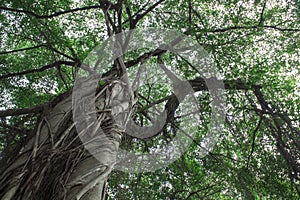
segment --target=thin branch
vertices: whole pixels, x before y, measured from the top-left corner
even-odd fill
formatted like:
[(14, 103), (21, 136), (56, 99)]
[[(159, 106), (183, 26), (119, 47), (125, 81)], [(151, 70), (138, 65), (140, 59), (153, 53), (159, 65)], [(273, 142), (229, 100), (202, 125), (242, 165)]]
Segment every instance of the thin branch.
[(192, 192), (186, 197), (186, 200), (190, 199), (193, 195), (196, 195), (200, 192), (206, 190), (211, 189), (216, 186), (213, 184), (211, 185), (209, 185), (205, 187)]
[(103, 12), (105, 17), (105, 21), (107, 29), (108, 36), (111, 37), (113, 33), (112, 32), (110, 27), (111, 25), (113, 30), (116, 34), (117, 30), (117, 29), (115, 25), (108, 12), (109, 7), (108, 9), (102, 9)]
[(126, 23), (128, 20), (130, 24), (130, 29), (133, 29), (134, 27), (133, 20), (130, 8), (128, 7), (130, 6), (126, 6), (125, 10), (126, 8), (126, 14), (127, 12), (128, 19), (124, 22), (122, 23)]
[(279, 31), (296, 32), (300, 32), (300, 29), (286, 28), (279, 27), (275, 25), (270, 25), (260, 26), (254, 25), (256, 26), (235, 26), (219, 29), (200, 29), (200, 31), (205, 32), (216, 33), (220, 33), (234, 30), (247, 29), (255, 29), (263, 27), (264, 28), (270, 29), (274, 29)]
[(164, 1), (166, 0), (160, 0), (148, 8), (145, 12), (141, 13), (142, 14), (137, 13), (136, 17), (133, 21), (133, 22), (134, 28), (138, 22), (146, 15), (153, 10), (160, 4)]
[(64, 77), (62, 73), (61, 66), (58, 66), (57, 68), (59, 78), (60, 77), (66, 88), (70, 88), (69, 87), (67, 83), (64, 78)]
[(190, 20), (188, 20), (191, 25), (192, 23), (192, 7), (191, 0), (189, 0), (188, 3), (189, 10), (188, 11), (188, 19)]
[(52, 64), (46, 65), (40, 68), (27, 70), (26, 71), (11, 73), (6, 74), (2, 75), (0, 75), (0, 79), (3, 79), (11, 77), (20, 76), (32, 73), (41, 72), (47, 70), (51, 68), (57, 67), (64, 64), (65, 65), (71, 66), (75, 66), (76, 64), (76, 62), (64, 61), (57, 61), (53, 63)]
[(18, 52), (29, 50), (35, 49), (45, 46), (43, 45), (40, 45), (36, 46), (30, 47), (18, 49), (9, 51), (6, 51), (0, 52), (0, 55), (8, 54)]
[[(105, 8), (106, 6), (106, 4), (99, 4), (101, 5), (88, 6), (80, 8), (74, 8), (74, 9), (57, 12), (52, 13), (54, 14), (46, 15), (40, 15), (28, 10), (17, 9), (15, 8), (11, 8), (0, 6), (0, 10), (4, 10), (14, 12), (27, 14), (35, 17), (39, 19), (47, 19), (59, 16), (64, 14), (73, 13), (79, 11), (94, 9), (101, 8)], [(114, 8), (113, 6), (112, 8)]]
[(288, 143), (284, 142), (283, 135), (283, 127), (280, 122), (276, 113), (265, 98), (264, 95), (260, 89), (256, 88), (255, 89), (254, 94), (261, 105), (263, 112), (268, 111), (269, 111), (271, 116), (274, 123), (274, 126), (271, 121), (269, 124), (269, 128), (272, 130), (271, 133), (276, 142), (276, 146), (278, 150), (285, 160), (287, 164), (289, 170), (292, 170), (294, 173), (293, 178), (300, 180), (300, 179), (297, 175), (300, 170), (300, 168), (295, 157), (293, 156), (291, 151), (288, 149), (290, 148)]
[(265, 0), (263, 6), (262, 11), (260, 15), (260, 20), (258, 24), (258, 26), (263, 26), (264, 20), (264, 15), (263, 17), (266, 6), (267, 0)]
[(1, 123), (0, 126), (1, 126), (7, 129), (8, 130), (10, 130), (17, 133), (23, 134), (28, 132), (28, 130), (23, 127), (21, 128), (16, 126), (12, 126), (5, 123)]
[(259, 129), (262, 122), (262, 118), (263, 119), (261, 115), (258, 123), (256, 127), (253, 132), (252, 140), (251, 151), (248, 157), (247, 164), (247, 168), (249, 168), (250, 160), (254, 152), (255, 144), (256, 134)]
[(117, 33), (123, 32), (122, 31), (122, 15), (123, 11), (122, 8), (123, 0), (119, 0), (118, 3), (119, 7), (117, 11), (118, 28)]
[(6, 51), (0, 52), (0, 55), (9, 54), (19, 52), (35, 49), (39, 48), (44, 47), (48, 48), (52, 50), (58, 54), (63, 56), (67, 58), (75, 61), (77, 59), (74, 59), (74, 58), (63, 53), (56, 49), (51, 46), (43, 44), (41, 45), (39, 45), (31, 47), (24, 48), (12, 50), (10, 51)]
[[(206, 26), (201, 16), (198, 12), (199, 11), (196, 11), (192, 6), (191, 8), (193, 12), (200, 21), (204, 29)], [(207, 33), (204, 34), (207, 36)]]
[(281, 31), (294, 32), (300, 32), (300, 29), (286, 28), (279, 27), (275, 25), (273, 26), (268, 25), (266, 26), (262, 26), (265, 28), (273, 29)]
[[(128, 19), (123, 22), (123, 24), (124, 24), (131, 20), (131, 22), (133, 22), (133, 18), (137, 16), (140, 12), (146, 8), (150, 2), (150, 0), (148, 0), (145, 5), (142, 6), (136, 13), (132, 15), (130, 13), (131, 18)], [(126, 9), (128, 9), (130, 11), (129, 5), (126, 5)], [(133, 29), (134, 28), (134, 24), (132, 27), (129, 28)], [(127, 12), (128, 14), (128, 11)]]

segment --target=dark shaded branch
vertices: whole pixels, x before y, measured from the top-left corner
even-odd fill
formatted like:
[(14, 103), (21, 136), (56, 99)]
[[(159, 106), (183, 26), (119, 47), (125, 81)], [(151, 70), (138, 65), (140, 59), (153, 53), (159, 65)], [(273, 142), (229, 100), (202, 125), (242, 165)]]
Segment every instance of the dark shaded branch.
[(261, 105), (261, 107), (263, 111), (270, 111), (268, 112), (273, 113), (273, 111), (270, 107), (268, 103), (265, 99), (263, 93), (261, 92), (261, 88), (256, 88), (255, 86), (254, 91), (254, 93), (257, 99)]
[(133, 60), (131, 60), (127, 62), (125, 62), (125, 66), (128, 68), (133, 66), (148, 59), (153, 56), (156, 56), (164, 52), (166, 52), (166, 50), (160, 49), (158, 48), (153, 51), (148, 52), (140, 56)]
[(279, 27), (275, 25), (273, 26), (268, 25), (270, 26), (262, 26), (265, 28), (273, 29), (281, 31), (296, 32), (300, 32), (300, 29), (285, 28)]
[[(239, 80), (224, 80), (224, 88), (228, 90), (250, 90), (254, 87), (260, 87), (259, 85), (251, 86), (245, 86), (248, 84), (244, 84), (241, 80), (237, 79)], [(139, 109), (138, 112), (140, 112), (148, 109), (167, 100), (168, 100), (169, 103), (167, 103), (166, 107), (168, 107), (168, 105), (176, 105), (176, 96), (173, 94), (166, 97), (164, 97), (154, 102), (148, 102), (149, 104)], [(200, 91), (208, 90), (204, 79), (202, 78), (195, 78), (197, 79), (190, 80), (188, 81), (191, 85), (195, 92)], [(264, 114), (269, 114), (265, 112), (264, 112)], [(261, 111), (261, 115), (263, 112), (264, 111)], [(170, 109), (169, 109), (170, 111), (172, 110)], [(171, 111), (174, 112), (174, 111), (175, 110)], [(175, 108), (174, 106), (173, 109)]]
[[(266, 1), (265, 0), (263, 7), (260, 17), (260, 21), (259, 21), (258, 25), (250, 26), (235, 26), (223, 28), (217, 29), (200, 29), (200, 31), (207, 33), (219, 33), (236, 30), (245, 29), (255, 29), (263, 27), (264, 28), (270, 29), (274, 29), (280, 31), (296, 32), (300, 32), (300, 29), (298, 28), (294, 29), (292, 28), (288, 28), (278, 27), (279, 24), (275, 25), (263, 25), (263, 20), (264, 20), (263, 16), (265, 9), (266, 5)], [(193, 12), (200, 21), (203, 26), (204, 28), (205, 26), (205, 25), (200, 15), (197, 11), (192, 8)]]
[[(236, 79), (238, 80), (216, 80), (219, 81), (223, 81), (224, 85), (224, 88), (230, 90), (235, 90), (233, 89), (240, 90), (249, 90), (255, 88), (261, 88), (261, 86), (257, 85), (252, 85), (243, 83), (240, 79)], [(208, 90), (207, 86), (205, 81), (205, 79), (201, 78), (196, 78), (192, 80), (189, 80), (189, 82), (194, 90), (197, 91)], [(214, 78), (209, 78), (211, 79), (206, 79), (207, 82), (208, 81)]]
[(263, 26), (264, 20), (264, 15), (263, 17), (266, 6), (266, 4), (267, 0), (265, 0), (263, 6), (262, 11), (260, 15), (260, 19), (258, 25), (259, 26)]
[[(204, 29), (206, 26), (203, 20), (201, 14), (200, 16), (200, 12), (199, 14), (197, 10), (195, 10), (192, 6), (191, 9), (192, 11), (200, 21)], [(204, 34), (207, 36), (207, 35), (206, 31)]]
[(133, 29), (134, 27), (133, 20), (130, 8), (128, 7), (130, 6), (126, 6), (125, 10), (126, 8), (126, 14), (127, 12), (128, 19), (124, 22), (122, 23), (126, 23), (128, 20), (130, 24), (130, 29)]
[(139, 21), (150, 12), (153, 10), (160, 4), (164, 1), (166, 0), (160, 0), (154, 4), (147, 9), (147, 10), (140, 14), (141, 13), (137, 13), (136, 17), (133, 21), (133, 29)]
[(249, 167), (250, 161), (251, 158), (254, 152), (255, 144), (256, 134), (259, 129), (262, 122), (262, 118), (263, 119), (261, 115), (258, 123), (256, 127), (253, 132), (252, 140), (251, 151), (248, 157), (247, 164), (247, 168)]
[(110, 37), (114, 34), (113, 33), (111, 30), (110, 26), (112, 26), (113, 31), (116, 33), (117, 33), (117, 28), (115, 24), (109, 14), (108, 11), (109, 8), (105, 9), (102, 9), (105, 19), (105, 21), (107, 29), (108, 36)]
[(54, 108), (57, 104), (71, 95), (72, 91), (72, 89), (68, 89), (67, 91), (57, 96), (51, 101), (47, 103), (41, 105), (37, 105), (33, 107), (27, 108), (14, 109), (0, 110), (0, 117), (15, 116), (26, 114), (34, 114), (41, 113), (46, 110)]
[(8, 54), (18, 52), (29, 50), (35, 49), (45, 46), (43, 45), (40, 45), (36, 46), (30, 47), (18, 49), (9, 51), (6, 51), (0, 52), (0, 55)]
[[(268, 111), (271, 116), (274, 123), (274, 126), (271, 121), (269, 124), (270, 130), (271, 128), (271, 133), (276, 142), (276, 145), (277, 149), (285, 160), (287, 164), (288, 168), (290, 172), (290, 177), (292, 177), (295, 179), (300, 180), (299, 174), (300, 170), (300, 166), (297, 162), (297, 158), (293, 155), (293, 151), (291, 151), (291, 147), (290, 147), (288, 142), (285, 142), (283, 137), (284, 133), (284, 128), (279, 120), (280, 115), (275, 111), (272, 108), (265, 98), (263, 93), (262, 93), (260, 89), (256, 88), (255, 87), (254, 93), (262, 108), (263, 113), (264, 112)], [(288, 115), (284, 117), (288, 118)], [(291, 171), (293, 171), (293, 175)]]
[(286, 162), (289, 172), (289, 176), (299, 181), (300, 179), (299, 173), (300, 171), (300, 166), (298, 162), (297, 161), (297, 157), (293, 156), (291, 151), (290, 149), (284, 141), (282, 137), (282, 132), (281, 128), (282, 128), (279, 123), (274, 117), (273, 120), (275, 124), (275, 126), (273, 125), (270, 126), (271, 130), (272, 130), (271, 133), (275, 140), (277, 149)]
[(59, 16), (64, 14), (73, 13), (79, 11), (81, 11), (93, 9), (99, 9), (99, 8), (103, 9), (107, 8), (112, 9), (117, 9), (119, 6), (115, 4), (113, 4), (108, 1), (104, 1), (100, 2), (100, 5), (98, 5), (88, 6), (64, 11), (54, 12), (53, 14), (47, 15), (40, 15), (35, 13), (31, 11), (19, 9), (0, 6), (0, 10), (4, 10), (14, 12), (27, 14), (35, 17), (41, 19), (47, 19)]
[(263, 27), (263, 28), (274, 29), (280, 31), (296, 32), (300, 32), (300, 29), (286, 28), (279, 27), (275, 25), (270, 25), (260, 26), (254, 25), (256, 26), (235, 26), (219, 29), (200, 29), (200, 31), (205, 32), (216, 33), (220, 33), (234, 30), (247, 29), (255, 29)]
[(192, 7), (191, 0), (189, 0), (188, 3), (188, 8), (189, 6), (188, 13), (188, 20), (191, 25), (192, 23)]
[[(130, 4), (129, 2), (126, 6), (127, 13), (128, 15), (128, 10), (130, 13), (131, 14), (127, 16), (130, 16), (130, 18), (129, 18), (123, 22), (123, 24), (128, 23), (126, 22), (131, 21), (130, 23), (133, 24), (132, 22), (133, 22), (133, 18), (134, 18), (143, 10), (147, 7), (150, 1), (151, 0), (148, 0), (145, 5), (142, 6), (136, 13), (132, 15), (130, 9)], [(131, 28), (129, 29), (133, 29), (134, 25), (129, 27)]]
[(76, 64), (76, 62), (64, 61), (57, 61), (53, 63), (52, 64), (46, 65), (40, 68), (27, 70), (26, 71), (11, 73), (6, 74), (2, 75), (0, 75), (0, 79), (3, 79), (16, 76), (20, 76), (32, 73), (41, 72), (47, 70), (51, 68), (57, 67), (61, 65), (75, 66)]
[(67, 58), (75, 61), (77, 59), (72, 58), (72, 57), (67, 55), (62, 52), (61, 52), (58, 50), (49, 45), (43, 44), (41, 45), (39, 45), (31, 47), (24, 48), (12, 50), (10, 51), (6, 51), (0, 52), (0, 55), (10, 54), (13, 53), (25, 51), (35, 49), (42, 47), (45, 47), (50, 49), (51, 50), (52, 50), (58, 54), (63, 56)]
[(26, 114), (40, 113), (44, 110), (45, 106), (43, 105), (38, 105), (30, 108), (14, 109), (1, 110), (0, 113), (0, 117), (15, 116)]
[(209, 185), (205, 187), (192, 192), (186, 197), (186, 200), (190, 199), (193, 195), (196, 195), (200, 192), (206, 190), (211, 189), (216, 186), (214, 185), (214, 183), (213, 185)]
[(1, 123), (0, 126), (1, 126), (6, 129), (9, 130), (13, 131), (15, 133), (23, 134), (28, 132), (30, 130), (28, 130), (23, 127), (21, 128), (16, 126), (12, 126), (5, 123)]
[(118, 3), (116, 3), (120, 6), (119, 7), (117, 11), (117, 15), (118, 27), (117, 33), (123, 32), (122, 31), (122, 15), (123, 11), (122, 8), (123, 0), (118, 0)]
[(49, 45), (48, 47), (51, 51), (52, 50), (56, 53), (67, 58), (71, 60), (76, 61), (79, 59), (75, 58), (74, 58), (60, 51)]
[(64, 84), (66, 88), (70, 88), (69, 87), (66, 81), (65, 80), (64, 76), (63, 75), (61, 67), (59, 67), (61, 66), (57, 67), (58, 75)]
[[(165, 97), (164, 97), (154, 102), (147, 102), (149, 103), (145, 106), (144, 106), (137, 110), (137, 113), (139, 113), (148, 109), (167, 100), (172, 97), (170, 96), (172, 95)], [(140, 94), (139, 96), (141, 96)]]

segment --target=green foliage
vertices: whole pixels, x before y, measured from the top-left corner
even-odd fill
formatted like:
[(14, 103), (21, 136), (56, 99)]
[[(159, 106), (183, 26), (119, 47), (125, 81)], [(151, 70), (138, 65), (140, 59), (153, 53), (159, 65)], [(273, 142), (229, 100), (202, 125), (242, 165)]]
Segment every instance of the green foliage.
[[(278, 149), (278, 134), (288, 150), (299, 165), (299, 158), (300, 74), (299, 64), (300, 30), (300, 2), (296, 0), (266, 1), (266, 9), (261, 14), (265, 0), (246, 1), (233, 0), (229, 1), (213, 0), (174, 0), (162, 2), (159, 8), (149, 13), (137, 24), (137, 28), (148, 27), (157, 27), (175, 29), (186, 33), (204, 47), (213, 57), (221, 75), (224, 80), (242, 81), (248, 90), (227, 90), (227, 112), (225, 128), (222, 134), (223, 138), (207, 156), (202, 158), (199, 144), (208, 130), (211, 111), (210, 104), (211, 100), (207, 92), (201, 92), (197, 97), (202, 113), (194, 142), (180, 159), (169, 166), (154, 173), (136, 174), (127, 174), (120, 172), (113, 172), (109, 180), (108, 194), (110, 199), (293, 199), (299, 198), (299, 179), (291, 178), (292, 170), (289, 162)], [(15, 12), (0, 9), (0, 76), (38, 69), (59, 60), (82, 62), (92, 49), (108, 37), (103, 13), (99, 8), (69, 13), (46, 19), (38, 18), (29, 13)], [(5, 109), (12, 108), (25, 108), (49, 102), (59, 95), (72, 88), (77, 66), (63, 65), (42, 71), (9, 77), (0, 79), (0, 107)], [(147, 126), (151, 125), (151, 121), (144, 116), (142, 111), (148, 112), (153, 111), (151, 103), (168, 97), (173, 91), (165, 75), (154, 67), (158, 60), (154, 57), (147, 61), (149, 75), (156, 73), (154, 77), (145, 76), (147, 81), (139, 90), (137, 115), (133, 117), (137, 124)], [(100, 1), (39, 1), (35, 0), (23, 1), (1, 1), (0, 6), (29, 11), (41, 16), (85, 6), (98, 5)], [(184, 124), (177, 118), (172, 126), (168, 124), (167, 131), (147, 140), (139, 140), (125, 135), (122, 148), (143, 152), (149, 151), (152, 147), (168, 143), (177, 133), (176, 124)], [(4, 125), (15, 126), (23, 130), (34, 130), (35, 115), (31, 117), (17, 116), (0, 120), (0, 151), (6, 147), (8, 130)], [(166, 65), (180, 77), (189, 80), (195, 79), (199, 74), (185, 60), (173, 54), (166, 53), (162, 57)], [(123, 9), (130, 8), (132, 15), (145, 10), (154, 2), (142, 0), (140, 1), (124, 1)], [(262, 116), (258, 113), (265, 111), (254, 92), (253, 85), (259, 85), (265, 99), (274, 110), (274, 114), (266, 113)], [(125, 54), (125, 61), (129, 61), (148, 51), (147, 48)], [(10, 143), (12, 149), (24, 139), (21, 133), (14, 134)], [(123, 19), (123, 29), (130, 29), (128, 13), (124, 11), (122, 15)], [(166, 100), (156, 106), (163, 111)], [(113, 22), (117, 25), (116, 13), (111, 13)], [(134, 72), (138, 66), (134, 65), (128, 72)], [(157, 83), (156, 79), (165, 80), (165, 84)], [(105, 82), (100, 80), (99, 85), (104, 86)]]

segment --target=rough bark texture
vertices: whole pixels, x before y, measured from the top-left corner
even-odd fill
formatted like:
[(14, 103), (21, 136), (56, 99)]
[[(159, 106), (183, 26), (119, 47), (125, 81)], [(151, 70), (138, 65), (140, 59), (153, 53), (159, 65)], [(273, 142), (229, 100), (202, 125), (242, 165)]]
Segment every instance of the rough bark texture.
[(98, 122), (103, 130), (108, 139), (103, 142), (98, 144), (98, 148), (105, 149), (96, 156), (103, 158), (103, 162), (100, 162), (91, 155), (84, 147), (78, 135), (72, 116), (72, 99), (70, 95), (65, 98), (43, 115), (38, 123), (34, 136), (27, 143), (13, 160), (6, 160), (0, 171), (0, 199), (5, 200), (24, 200), (28, 199), (37, 200), (45, 199), (57, 200), (61, 199), (72, 200), (76, 199), (85, 200), (99, 200), (105, 198), (105, 187), (106, 181), (114, 165), (114, 157), (120, 141), (123, 132), (111, 117), (111, 112), (100, 112), (103, 110), (110, 110), (113, 100), (112, 95), (113, 91), (120, 82), (115, 81), (102, 87), (98, 92), (102, 94), (97, 98), (97, 110), (101, 110), (97, 114)]

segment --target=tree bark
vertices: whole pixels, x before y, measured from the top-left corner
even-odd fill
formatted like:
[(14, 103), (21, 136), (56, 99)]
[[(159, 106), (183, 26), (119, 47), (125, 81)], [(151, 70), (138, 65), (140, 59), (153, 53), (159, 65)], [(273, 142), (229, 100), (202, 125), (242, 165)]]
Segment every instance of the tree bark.
[[(55, 200), (72, 200), (76, 199), (81, 200), (97, 200), (105, 198), (105, 189), (106, 181), (114, 166), (116, 153), (124, 130), (120, 129), (112, 118), (110, 112), (97, 112), (98, 122), (108, 140), (100, 140), (96, 148), (102, 149), (98, 152), (97, 159), (86, 150), (78, 135), (72, 115), (72, 100), (71, 95), (68, 95), (47, 112), (44, 112), (36, 127), (34, 135), (18, 153), (18, 155), (13, 159), (5, 161), (0, 170), (0, 199), (5, 200), (25, 200), (29, 199), (36, 200), (44, 199)], [(113, 81), (98, 90), (101, 95), (97, 98), (96, 103), (97, 109), (104, 110), (110, 109), (113, 101), (111, 95), (119, 81)]]

